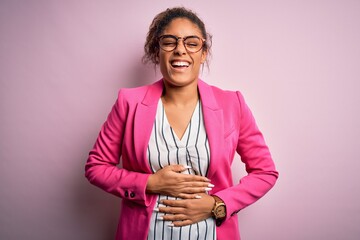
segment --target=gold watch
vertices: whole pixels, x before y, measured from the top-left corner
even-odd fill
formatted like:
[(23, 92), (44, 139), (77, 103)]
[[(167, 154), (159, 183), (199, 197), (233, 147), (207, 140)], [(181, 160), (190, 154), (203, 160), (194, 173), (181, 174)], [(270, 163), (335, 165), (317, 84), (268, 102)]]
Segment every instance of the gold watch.
[(214, 195), (211, 196), (215, 199), (215, 204), (212, 210), (212, 214), (216, 222), (216, 225), (219, 226), (220, 226), (225, 219), (226, 217), (226, 206), (224, 202), (218, 197)]

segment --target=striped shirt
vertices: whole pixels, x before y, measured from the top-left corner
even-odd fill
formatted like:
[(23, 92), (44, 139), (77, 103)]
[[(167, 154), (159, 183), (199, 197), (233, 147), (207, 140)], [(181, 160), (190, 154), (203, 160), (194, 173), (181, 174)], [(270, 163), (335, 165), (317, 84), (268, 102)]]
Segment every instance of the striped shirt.
[[(160, 98), (158, 105), (156, 116), (149, 142), (147, 152), (150, 166), (153, 173), (168, 165), (175, 164), (179, 164), (192, 167), (183, 174), (193, 174), (206, 176), (208, 170), (210, 158), (210, 151), (202, 114), (201, 103), (199, 100), (196, 106), (186, 130), (181, 140), (177, 136), (171, 127), (166, 117), (164, 107)], [(197, 223), (191, 225), (180, 227), (170, 227), (166, 226), (171, 222), (161, 220), (160, 216), (164, 214), (153, 211), (152, 215), (147, 239), (151, 240), (170, 239), (205, 239), (207, 240), (216, 239), (215, 221), (211, 218), (206, 219)], [(159, 194), (157, 203), (154, 207), (159, 208), (159, 200), (166, 199), (177, 199), (173, 197), (160, 195)]]

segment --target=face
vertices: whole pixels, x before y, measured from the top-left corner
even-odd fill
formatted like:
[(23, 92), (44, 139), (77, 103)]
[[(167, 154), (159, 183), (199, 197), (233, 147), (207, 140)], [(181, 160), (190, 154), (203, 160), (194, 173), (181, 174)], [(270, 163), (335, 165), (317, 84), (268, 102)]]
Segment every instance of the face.
[[(191, 53), (187, 52), (183, 43), (182, 39), (179, 39), (177, 46), (173, 51), (169, 52), (160, 49), (159, 56), (159, 60), (160, 70), (162, 74), (166, 84), (173, 86), (179, 87), (188, 85), (193, 83), (197, 84), (197, 80), (199, 75), (201, 64), (205, 62), (206, 58), (206, 52), (201, 49), (201, 50), (195, 53)], [(171, 21), (169, 25), (163, 31), (162, 35), (172, 35), (183, 38), (189, 36), (197, 36), (203, 38), (200, 30), (197, 25), (193, 23), (189, 20), (185, 18), (178, 18)]]

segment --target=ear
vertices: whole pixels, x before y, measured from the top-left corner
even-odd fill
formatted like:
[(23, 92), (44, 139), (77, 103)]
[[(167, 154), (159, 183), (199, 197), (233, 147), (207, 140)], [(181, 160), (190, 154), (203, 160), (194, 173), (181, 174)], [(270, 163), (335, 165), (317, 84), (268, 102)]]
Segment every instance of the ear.
[(205, 63), (207, 56), (208, 52), (204, 50), (203, 50), (201, 54), (201, 64)]

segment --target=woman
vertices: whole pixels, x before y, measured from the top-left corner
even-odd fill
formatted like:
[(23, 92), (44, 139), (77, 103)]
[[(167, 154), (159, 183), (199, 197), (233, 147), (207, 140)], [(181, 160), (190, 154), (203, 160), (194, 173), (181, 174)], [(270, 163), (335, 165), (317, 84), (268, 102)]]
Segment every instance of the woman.
[[(151, 85), (130, 89), (120, 89), (118, 98), (100, 132), (86, 164), (86, 176), (90, 182), (109, 192), (122, 198), (122, 206), (116, 239), (240, 239), (238, 227), (237, 212), (259, 199), (274, 185), (278, 175), (268, 149), (251, 113), (239, 92), (225, 91), (207, 84), (199, 79), (200, 67), (205, 63), (210, 50), (210, 38), (206, 31), (204, 24), (193, 12), (184, 8), (171, 8), (157, 15), (151, 24), (145, 44), (145, 60), (159, 65), (163, 78)], [(236, 186), (232, 182), (231, 165), (235, 152), (239, 153), (248, 173)], [(122, 168), (118, 168), (120, 156), (122, 160)]]

